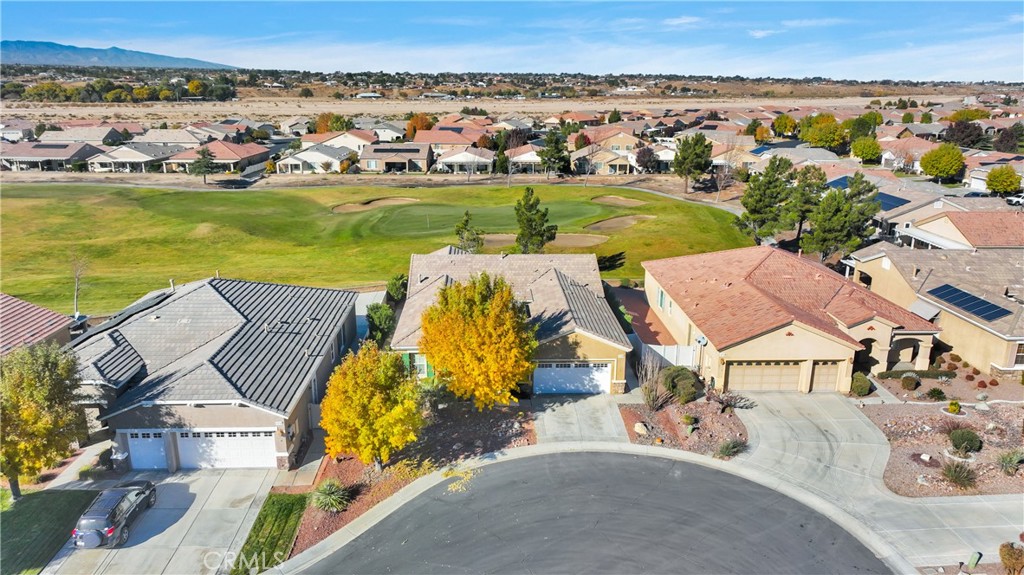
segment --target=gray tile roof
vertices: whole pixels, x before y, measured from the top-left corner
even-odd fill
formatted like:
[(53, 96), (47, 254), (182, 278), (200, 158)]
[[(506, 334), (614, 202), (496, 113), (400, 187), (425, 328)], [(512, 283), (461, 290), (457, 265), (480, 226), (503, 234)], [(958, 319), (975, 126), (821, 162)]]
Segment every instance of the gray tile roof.
[(416, 349), (420, 335), (420, 318), (436, 298), (439, 289), (456, 281), (465, 281), (482, 272), (503, 277), (511, 286), (517, 300), (528, 304), (532, 321), (538, 328), (536, 339), (543, 341), (576, 332), (588, 334), (627, 349), (631, 346), (604, 298), (604, 294), (595, 254), (530, 254), (492, 255), (468, 254), (450, 246), (429, 254), (411, 256), (408, 295), (393, 336), (393, 346), (397, 349)]
[(118, 330), (114, 330), (107, 334), (113, 346), (91, 363), (98, 375), (104, 380), (113, 383), (118, 387), (125, 384), (144, 367), (144, 361), (138, 353)]
[(117, 384), (112, 379), (127, 372), (131, 365), (132, 352), (144, 362), (141, 380), (119, 397), (112, 413), (146, 400), (185, 401), (240, 400), (283, 414), (306, 386), (324, 356), (331, 353), (333, 341), (349, 314), (353, 314), (356, 295), (349, 291), (222, 279), (207, 279), (179, 286), (173, 293), (168, 290), (151, 293), (72, 343), (81, 363), (83, 379)]

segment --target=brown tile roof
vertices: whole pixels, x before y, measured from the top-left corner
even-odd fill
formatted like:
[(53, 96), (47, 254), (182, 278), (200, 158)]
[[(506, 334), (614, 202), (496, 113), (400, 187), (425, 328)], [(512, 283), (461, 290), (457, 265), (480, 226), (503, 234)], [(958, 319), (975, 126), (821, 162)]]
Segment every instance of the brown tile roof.
[(720, 350), (794, 322), (798, 322), (846, 342), (859, 349), (862, 345), (843, 330), (866, 319), (876, 317), (910, 330), (939, 331), (933, 324), (849, 281), (824, 266), (781, 250), (765, 246), (746, 248), (644, 262), (643, 266), (707, 337)]
[(376, 143), (378, 139), (374, 131), (353, 129), (346, 131), (339, 131), (311, 134), (306, 134), (301, 137), (301, 142), (322, 143), (342, 135), (347, 134), (370, 143)]
[(21, 345), (30, 345), (44, 341), (58, 332), (67, 328), (73, 321), (67, 316), (35, 305), (7, 294), (0, 293), (0, 354), (4, 354)]
[(918, 225), (946, 216), (950, 221), (974, 247), (1024, 247), (1024, 214), (1018, 211), (970, 211), (968, 212), (946, 212), (919, 222)]
[(203, 149), (209, 149), (216, 160), (228, 160), (235, 161), (268, 153), (268, 149), (261, 145), (253, 143), (243, 144), (236, 144), (224, 141), (217, 140), (203, 145), (197, 148), (187, 150), (171, 157), (169, 161), (180, 160), (195, 160), (198, 156), (198, 150)]
[(85, 159), (103, 151), (105, 148), (85, 143), (56, 143), (34, 142), (19, 142), (12, 144), (4, 144), (0, 149), (0, 157), (7, 159), (24, 159), (30, 161), (51, 159), (56, 160), (67, 160), (75, 158)]
[(421, 130), (417, 131), (413, 140), (416, 143), (440, 144), (445, 145), (471, 145), (475, 143), (484, 132), (472, 130), (463, 130), (461, 133), (453, 130), (443, 130), (435, 129), (433, 130)]

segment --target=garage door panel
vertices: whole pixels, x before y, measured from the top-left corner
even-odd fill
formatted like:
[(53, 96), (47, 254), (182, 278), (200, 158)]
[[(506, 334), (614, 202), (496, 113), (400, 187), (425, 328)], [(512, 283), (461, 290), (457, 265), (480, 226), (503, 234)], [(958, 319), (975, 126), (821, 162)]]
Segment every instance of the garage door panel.
[(799, 391), (800, 366), (799, 362), (781, 362), (730, 362), (727, 367), (727, 390), (732, 391)]
[(178, 447), (180, 466), (184, 469), (219, 468), (253, 468), (276, 467), (276, 447), (272, 431), (257, 431), (225, 430), (223, 431), (197, 431), (179, 432), (178, 437)]
[(167, 463), (165, 441), (163, 432), (157, 431), (126, 430), (132, 469), (167, 469)]
[(553, 363), (539, 363), (533, 373), (533, 388), (535, 394), (571, 394), (604, 393), (610, 392), (612, 371), (610, 362), (557, 362)]
[(837, 385), (839, 373), (839, 361), (816, 361), (813, 366), (812, 383), (811, 392), (832, 392), (837, 390)]

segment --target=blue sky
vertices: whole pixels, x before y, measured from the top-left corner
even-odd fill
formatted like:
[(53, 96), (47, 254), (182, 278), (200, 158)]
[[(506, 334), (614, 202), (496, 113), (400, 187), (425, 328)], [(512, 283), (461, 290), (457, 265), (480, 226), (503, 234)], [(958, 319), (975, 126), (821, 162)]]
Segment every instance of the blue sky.
[(466, 71), (708, 74), (789, 77), (817, 76), (854, 79), (979, 80), (1024, 81), (1024, 9), (1021, 2), (559, 2), (127, 2), (49, 2), (4, 0), (0, 6), (0, 39), (41, 40), (98, 48), (111, 46), (207, 60), (243, 67), (301, 69), (316, 71)]

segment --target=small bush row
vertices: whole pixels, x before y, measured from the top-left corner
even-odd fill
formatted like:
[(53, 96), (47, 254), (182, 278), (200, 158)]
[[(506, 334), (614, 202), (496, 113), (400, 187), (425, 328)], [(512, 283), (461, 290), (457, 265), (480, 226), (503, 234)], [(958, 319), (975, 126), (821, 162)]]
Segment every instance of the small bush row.
[(901, 378), (907, 374), (912, 374), (917, 375), (919, 379), (936, 379), (944, 376), (952, 378), (956, 375), (955, 371), (949, 370), (898, 370), (896, 371), (884, 371), (879, 373), (878, 377), (885, 379), (896, 378)]

